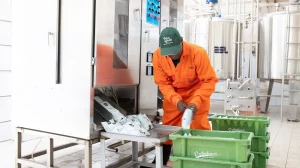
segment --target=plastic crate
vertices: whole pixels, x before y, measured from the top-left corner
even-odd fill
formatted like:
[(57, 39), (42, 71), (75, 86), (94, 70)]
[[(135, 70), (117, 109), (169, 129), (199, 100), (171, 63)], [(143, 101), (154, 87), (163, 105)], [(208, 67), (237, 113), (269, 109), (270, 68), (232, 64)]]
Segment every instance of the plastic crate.
[(252, 167), (253, 168), (267, 168), (267, 160), (269, 159), (270, 153), (270, 148), (267, 148), (267, 152), (252, 152), (254, 155), (254, 161)]
[(254, 136), (252, 140), (251, 151), (256, 152), (266, 152), (268, 147), (268, 145), (270, 138), (270, 134), (268, 131), (267, 136)]
[(214, 115), (209, 117), (209, 119), (212, 123), (212, 130), (231, 131), (238, 131), (253, 132), (255, 137), (256, 136), (266, 136), (267, 134), (267, 130), (269, 126), (270, 122), (270, 118), (269, 117), (257, 116), (239, 116), (219, 115)]
[[(249, 132), (237, 132), (219, 131), (197, 130), (182, 129), (168, 136), (173, 142), (173, 155), (177, 157), (201, 158), (205, 158), (213, 160), (217, 160), (243, 163), (244, 162), (248, 162), (248, 157), (250, 153), (251, 145), (251, 141), (253, 137), (253, 133)], [(185, 133), (193, 135), (191, 136), (184, 136)]]
[(253, 153), (252, 155), (251, 153), (248, 158), (248, 159), (247, 163), (240, 163), (224, 161), (213, 160), (205, 159), (199, 159), (191, 158), (179, 157), (171, 156), (170, 159), (172, 162), (172, 168), (200, 168), (198, 167), (205, 168), (247, 168), (251, 168), (253, 163), (254, 157)]

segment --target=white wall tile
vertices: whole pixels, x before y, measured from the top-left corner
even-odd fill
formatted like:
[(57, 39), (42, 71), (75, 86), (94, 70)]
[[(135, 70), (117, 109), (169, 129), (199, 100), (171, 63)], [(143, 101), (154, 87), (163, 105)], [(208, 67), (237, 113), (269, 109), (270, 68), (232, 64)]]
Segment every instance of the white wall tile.
[(12, 118), (10, 117), (11, 111), (11, 97), (0, 97), (0, 123), (4, 121), (8, 121)]
[(13, 0), (0, 0), (0, 19), (4, 20), (8, 20), (11, 21), (12, 15), (12, 6), (11, 1)]
[(0, 70), (11, 70), (12, 63), (12, 59), (11, 54), (12, 54), (11, 47), (9, 46), (0, 46)]
[(0, 96), (12, 95), (11, 94), (11, 72), (0, 72)]
[(5, 45), (11, 45), (12, 37), (11, 33), (12, 31), (11, 23), (7, 22), (0, 21), (0, 44)]
[(3, 141), (10, 140), (11, 138), (11, 134), (10, 130), (11, 124), (10, 122), (3, 122), (5, 123), (0, 123), (0, 142)]

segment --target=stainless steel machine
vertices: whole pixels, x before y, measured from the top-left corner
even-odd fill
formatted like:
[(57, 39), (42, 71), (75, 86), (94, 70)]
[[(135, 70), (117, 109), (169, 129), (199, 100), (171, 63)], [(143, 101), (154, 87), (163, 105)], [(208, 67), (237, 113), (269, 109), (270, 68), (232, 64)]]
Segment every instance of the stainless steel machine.
[[(53, 145), (53, 139), (58, 138), (65, 139), (74, 143), (80, 143), (85, 145), (85, 168), (91, 167), (91, 156), (92, 144), (100, 141), (101, 122), (106, 116), (99, 109), (99, 100), (106, 100), (125, 115), (141, 113), (155, 116), (157, 112), (157, 93), (158, 89), (153, 78), (152, 54), (158, 48), (159, 34), (163, 28), (170, 25), (170, 12), (178, 18), (183, 11), (183, 1), (135, 0), (55, 0), (48, 0), (44, 1), (34, 0), (27, 1), (17, 0), (13, 2), (13, 10), (19, 13), (14, 13), (13, 42), (14, 49), (13, 54), (13, 96), (12, 100), (13, 108), (13, 125), (17, 128), (16, 141), (16, 168), (22, 165), (43, 166), (38, 163), (27, 160), (21, 154), (21, 147), (22, 133), (36, 134), (49, 137), (48, 158), (47, 167), (53, 166), (53, 151), (56, 150)], [(174, 25), (180, 29), (180, 22)]]
[[(191, 21), (186, 23), (188, 30), (186, 30), (187, 35), (186, 39), (201, 46), (206, 49), (210, 58), (210, 61), (219, 79), (218, 87), (215, 94), (224, 93), (222, 100), (224, 100), (224, 113), (227, 113), (239, 115), (240, 112), (252, 112), (255, 116), (257, 109), (257, 93), (256, 85), (257, 81), (256, 70), (256, 63), (258, 55), (258, 27), (257, 22), (258, 16), (258, 1), (249, 3), (242, 1), (236, 1), (232, 6), (234, 17), (230, 18), (229, 16), (223, 18), (221, 14), (213, 10), (208, 10), (201, 13), (197, 13)], [(245, 7), (247, 3), (249, 9), (245, 12)]]
[[(258, 77), (263, 80), (269, 82), (268, 91), (268, 95), (271, 95), (274, 82), (280, 83), (282, 84), (281, 95), (276, 95), (281, 98), (281, 119), (283, 115), (282, 113), (283, 109), (282, 106), (288, 104), (291, 115), (287, 120), (299, 121), (297, 114), (300, 110), (299, 105), (299, 92), (300, 84), (298, 83), (300, 70), (299, 68), (300, 52), (299, 40), (300, 38), (300, 9), (299, 5), (292, 5), (287, 7), (286, 11), (281, 12), (277, 12), (269, 14), (263, 17), (260, 22), (260, 51), (258, 71)], [(262, 109), (267, 112), (267, 106)], [(288, 102), (284, 101), (287, 97), (289, 98)], [(269, 97), (267, 101), (269, 103)]]
[(237, 77), (236, 64), (236, 52), (233, 43), (233, 38), (238, 36), (234, 36), (234, 30), (233, 28), (234, 24), (233, 20), (215, 17), (212, 15), (204, 15), (191, 21), (190, 25), (190, 29), (188, 33), (190, 33), (191, 37), (189, 37), (189, 42), (196, 44), (205, 48), (210, 58), (211, 63), (217, 75), (220, 80), (225, 80), (229, 78)]

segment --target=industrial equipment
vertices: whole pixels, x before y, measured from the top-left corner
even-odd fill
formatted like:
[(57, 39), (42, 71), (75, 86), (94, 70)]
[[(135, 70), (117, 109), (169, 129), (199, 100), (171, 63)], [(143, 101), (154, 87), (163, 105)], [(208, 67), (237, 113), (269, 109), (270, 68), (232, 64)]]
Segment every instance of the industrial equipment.
[[(210, 58), (211, 63), (219, 79), (219, 84), (225, 85), (223, 90), (224, 96), (224, 112), (226, 113), (230, 111), (237, 115), (241, 112), (252, 112), (256, 113), (256, 103), (257, 99), (256, 86), (256, 71), (253, 69), (257, 55), (257, 43), (258, 45), (257, 33), (252, 32), (258, 32), (256, 28), (257, 24), (253, 23), (258, 16), (253, 14), (249, 18), (245, 16), (245, 12), (237, 11), (235, 7), (235, 15), (234, 19), (230, 18), (219, 17), (216, 13), (209, 11), (197, 14), (195, 17), (185, 24), (190, 29), (185, 33), (191, 33), (186, 35), (186, 38), (191, 42), (199, 45), (206, 49)], [(239, 4), (234, 4), (236, 8), (238, 6), (242, 8), (246, 3), (241, 1), (240, 0)], [(257, 8), (252, 7), (252, 12), (256, 13)]]
[[(85, 144), (85, 168), (91, 167), (92, 144), (100, 141), (102, 128), (101, 122), (112, 118), (111, 110), (118, 109), (123, 115), (143, 113), (155, 117), (157, 110), (158, 89), (153, 78), (152, 54), (158, 47), (160, 30), (171, 24), (170, 14), (176, 15), (177, 21), (175, 25), (179, 30), (183, 31), (180, 21), (183, 21), (183, 0), (172, 1), (172, 6), (170, 1), (148, 0), (83, 0), (75, 1), (47, 0), (42, 2), (38, 0), (25, 1), (17, 0), (13, 2), (13, 11), (20, 11), (14, 14), (13, 43), (14, 47), (13, 60), (13, 96), (12, 101), (13, 107), (13, 124), (17, 129), (16, 140), (17, 148), (16, 167), (27, 165), (47, 167), (38, 163), (26, 160), (21, 154), (21, 147), (22, 133), (36, 134), (49, 137), (48, 159), (47, 166), (53, 166), (53, 140), (57, 138), (65, 139), (71, 142)], [(158, 141), (157, 152), (162, 152)]]
[(236, 56), (233, 43), (234, 33), (234, 28), (233, 30), (234, 23), (232, 19), (226, 19), (217, 17), (213, 17), (212, 14), (208, 15), (201, 16), (191, 21), (190, 25), (191, 25), (190, 31), (191, 33), (191, 37), (189, 37), (189, 42), (196, 44), (204, 48), (207, 52), (210, 58), (211, 63), (216, 73), (219, 80), (225, 80), (229, 78), (233, 78), (236, 77)]
[[(288, 95), (289, 97), (288, 104), (291, 115), (288, 119), (294, 121), (299, 121), (297, 115), (300, 111), (299, 106), (299, 88), (300, 84), (296, 81), (300, 79), (299, 78), (300, 68), (299, 70), (300, 50), (299, 42), (300, 34), (300, 9), (299, 5), (292, 5), (287, 7), (286, 12), (279, 12), (271, 13), (265, 16), (261, 19), (260, 26), (260, 51), (258, 71), (258, 77), (264, 80), (269, 80), (270, 85), (268, 89), (270, 94), (272, 92), (273, 82), (282, 83), (281, 102), (281, 120), (283, 115), (283, 107), (286, 103), (283, 99)], [(286, 83), (289, 86), (285, 86)]]

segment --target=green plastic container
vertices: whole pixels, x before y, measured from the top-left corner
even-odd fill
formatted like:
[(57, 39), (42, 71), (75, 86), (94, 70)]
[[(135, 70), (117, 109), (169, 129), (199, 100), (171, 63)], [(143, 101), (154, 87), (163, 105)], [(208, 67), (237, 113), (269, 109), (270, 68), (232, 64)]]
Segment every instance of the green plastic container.
[(270, 123), (270, 119), (269, 117), (257, 116), (239, 116), (219, 115), (214, 115), (209, 117), (209, 119), (212, 123), (212, 128), (213, 130), (230, 131), (238, 131), (253, 132), (255, 137), (256, 136), (266, 136), (267, 134), (267, 127), (268, 129)]
[(170, 159), (172, 162), (172, 168), (251, 168), (253, 163), (254, 157), (253, 153), (252, 155), (251, 153), (248, 158), (248, 162), (246, 163), (242, 163), (223, 161), (214, 160), (204, 159), (199, 159), (191, 158), (179, 157), (171, 156)]
[(252, 167), (253, 168), (267, 168), (267, 160), (269, 159), (270, 153), (270, 148), (267, 148), (267, 152), (252, 152), (254, 155), (254, 161)]
[(256, 152), (266, 152), (268, 147), (268, 145), (270, 138), (270, 134), (268, 131), (267, 136), (254, 136), (252, 140), (251, 151)]
[[(201, 158), (205, 158), (213, 160), (228, 161), (233, 162), (248, 163), (248, 157), (251, 151), (251, 141), (253, 137), (253, 133), (249, 132), (231, 132), (225, 131), (191, 130), (187, 129), (185, 130), (181, 129), (181, 130), (169, 135), (169, 137), (173, 142), (173, 155), (177, 157)], [(193, 135), (191, 136), (184, 136), (185, 133)]]

